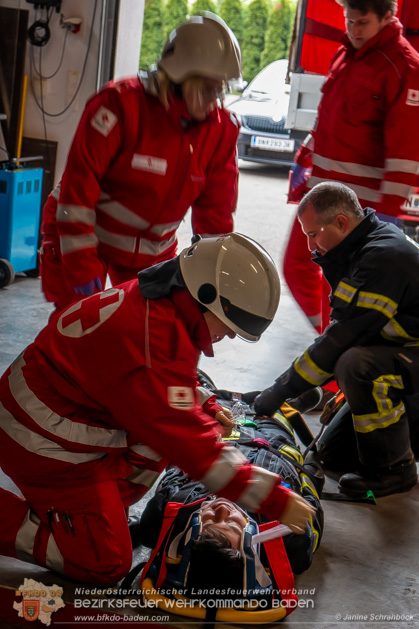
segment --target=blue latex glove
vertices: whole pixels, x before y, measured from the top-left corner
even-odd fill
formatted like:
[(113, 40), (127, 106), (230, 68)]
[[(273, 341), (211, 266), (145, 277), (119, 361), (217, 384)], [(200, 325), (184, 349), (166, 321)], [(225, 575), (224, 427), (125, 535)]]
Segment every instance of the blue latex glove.
[(308, 178), (306, 174), (307, 168), (304, 166), (300, 166), (299, 164), (295, 163), (292, 168), (291, 181), (290, 180), (291, 186), (291, 190), (293, 191), (297, 189), (300, 185), (306, 182)]
[(73, 287), (74, 292), (79, 295), (89, 296), (95, 293), (103, 290), (102, 282), (99, 276), (96, 276), (93, 280), (81, 286)]

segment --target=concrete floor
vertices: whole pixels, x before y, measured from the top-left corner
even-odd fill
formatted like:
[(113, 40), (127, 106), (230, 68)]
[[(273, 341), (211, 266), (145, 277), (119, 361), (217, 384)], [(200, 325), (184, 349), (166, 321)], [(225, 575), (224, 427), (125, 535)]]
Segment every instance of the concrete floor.
[[(419, 627), (419, 571), (417, 523), (419, 519), (419, 485), (409, 493), (378, 500), (377, 506), (324, 501), (325, 527), (322, 543), (314, 559), (311, 569), (296, 579), (296, 587), (300, 592), (300, 606), (287, 620), (281, 623), (282, 627), (350, 628), (411, 629)], [(313, 331), (295, 304), (284, 284), (281, 303), (274, 322), (258, 344), (226, 340), (216, 347), (215, 358), (202, 360), (200, 365), (213, 379), (219, 387), (242, 392), (262, 388), (270, 384), (314, 338)], [(239, 205), (236, 220), (236, 229), (253, 237), (264, 245), (275, 259), (279, 259), (295, 210), (285, 203), (286, 173), (254, 165), (242, 164), (241, 171)], [(45, 324), (51, 309), (41, 296), (39, 280), (18, 276), (14, 284), (0, 291), (0, 373), (4, 370)], [(64, 599), (68, 611), (78, 585), (43, 569), (0, 556), (0, 629), (29, 626), (13, 609), (14, 592), (28, 577), (49, 585), (58, 584), (64, 588)], [(51, 626), (67, 627), (76, 626), (62, 610), (52, 615)], [(204, 624), (190, 623), (172, 615), (170, 621), (159, 626), (203, 628)], [(180, 232), (180, 245), (187, 246), (190, 237), (189, 223), (185, 222)], [(307, 414), (306, 419), (314, 433), (319, 431), (318, 415)], [(118, 626), (115, 622), (84, 622), (83, 626)], [(0, 487), (13, 488), (10, 480), (0, 473)], [(334, 479), (327, 479), (327, 489), (336, 488)], [(146, 621), (131, 621), (132, 626), (147, 626)], [(42, 623), (34, 621), (32, 627), (44, 627)], [(141, 511), (143, 503), (136, 506), (136, 510)]]

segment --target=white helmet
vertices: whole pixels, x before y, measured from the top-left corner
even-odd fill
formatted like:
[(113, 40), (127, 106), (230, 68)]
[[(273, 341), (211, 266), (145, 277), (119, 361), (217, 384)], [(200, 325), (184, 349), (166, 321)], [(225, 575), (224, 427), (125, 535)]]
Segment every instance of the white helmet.
[(257, 341), (273, 320), (279, 303), (280, 293), (280, 281), (275, 264), (267, 252), (255, 241), (236, 232), (221, 236), (207, 237), (199, 240), (179, 254), (180, 268), (186, 286), (193, 297), (221, 320), (239, 336), (249, 341)]
[(236, 36), (221, 18), (210, 12), (204, 12), (203, 16), (195, 16), (172, 31), (165, 45), (158, 65), (167, 75), (172, 82), (179, 84), (188, 78), (194, 76), (202, 77), (222, 81), (227, 81), (241, 76), (241, 52)]

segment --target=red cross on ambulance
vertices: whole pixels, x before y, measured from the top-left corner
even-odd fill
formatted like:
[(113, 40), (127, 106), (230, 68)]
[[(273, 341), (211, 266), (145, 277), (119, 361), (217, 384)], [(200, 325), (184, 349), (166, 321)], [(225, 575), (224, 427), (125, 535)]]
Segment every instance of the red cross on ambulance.
[(57, 327), (60, 333), (66, 336), (74, 338), (79, 338), (94, 331), (115, 313), (122, 303), (124, 296), (124, 291), (114, 288), (112, 288), (104, 292), (99, 293), (75, 303), (64, 311), (58, 320)]

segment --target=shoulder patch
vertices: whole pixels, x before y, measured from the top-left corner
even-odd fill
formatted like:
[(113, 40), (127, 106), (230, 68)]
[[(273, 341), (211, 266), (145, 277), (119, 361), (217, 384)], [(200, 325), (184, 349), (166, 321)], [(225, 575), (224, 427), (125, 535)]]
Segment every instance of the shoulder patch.
[(107, 137), (116, 124), (118, 120), (116, 115), (111, 111), (105, 107), (101, 106), (91, 120), (91, 125), (105, 137)]
[(407, 92), (406, 104), (408, 105), (415, 106), (419, 106), (419, 90), (412, 89), (408, 89)]
[(195, 404), (193, 389), (189, 387), (169, 386), (168, 389), (168, 401), (169, 405), (173, 408), (184, 409), (190, 409), (194, 408)]

